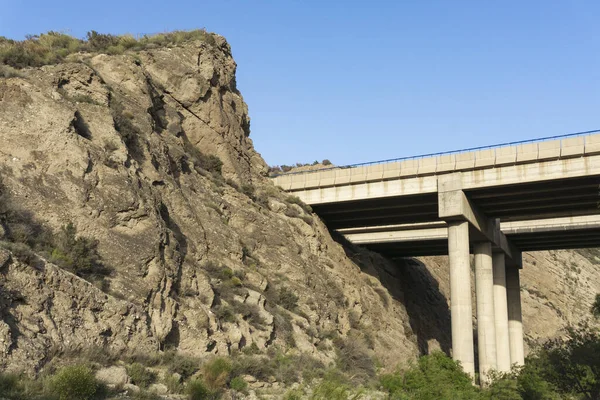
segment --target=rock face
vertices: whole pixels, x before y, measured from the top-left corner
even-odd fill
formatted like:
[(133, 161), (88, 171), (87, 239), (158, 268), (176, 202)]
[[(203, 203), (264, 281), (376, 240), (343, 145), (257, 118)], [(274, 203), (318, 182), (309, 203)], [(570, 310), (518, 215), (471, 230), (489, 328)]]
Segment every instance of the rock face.
[[(252, 344), (264, 350), (271, 346), (294, 347), (327, 361), (335, 355), (330, 344), (334, 335), (344, 337), (358, 328), (370, 335), (371, 351), (389, 366), (417, 353), (405, 308), (388, 295), (378, 280), (362, 272), (330, 236), (325, 226), (299, 206), (285, 201), (286, 196), (266, 178), (267, 166), (251, 145), (247, 107), (235, 86), (235, 66), (228, 44), (219, 37), (215, 46), (197, 43), (118, 56), (82, 56), (82, 62), (51, 66), (25, 71), (26, 77), (0, 80), (0, 172), (4, 201), (12, 207), (31, 214), (32, 220), (54, 233), (71, 221), (80, 236), (98, 239), (101, 262), (112, 270), (104, 288), (99, 288), (43, 259), (31, 265), (3, 250), (0, 278), (0, 352), (0, 368), (38, 368), (59, 348), (99, 345), (115, 350), (159, 351), (170, 347), (191, 355), (225, 354)], [(216, 155), (223, 162), (221, 175), (208, 155)], [(377, 258), (380, 265), (392, 269), (390, 262)]]
[[(385, 367), (392, 368), (436, 347), (449, 351), (449, 326), (447, 262), (441, 257), (395, 264), (375, 254), (338, 244), (317, 218), (290, 200), (266, 178), (268, 167), (252, 146), (247, 108), (235, 85), (235, 64), (226, 40), (217, 36), (215, 46), (200, 42), (116, 56), (81, 54), (81, 62), (27, 70), (22, 78), (0, 78), (0, 176), (3, 207), (17, 209), (54, 234), (71, 221), (81, 236), (97, 239), (102, 263), (112, 271), (103, 286), (95, 285), (41, 258), (30, 263), (14, 251), (0, 250), (0, 369), (37, 369), (61, 349), (103, 346), (115, 351), (160, 351), (168, 348), (196, 356), (229, 354), (233, 350), (255, 345), (263, 351), (273, 346), (298, 349), (325, 361), (334, 359), (332, 338), (360, 338)], [(525, 327), (531, 340), (552, 336), (566, 323), (582, 319), (600, 280), (597, 253), (551, 252), (528, 256), (524, 273)], [(0, 240), (8, 238), (6, 219), (0, 215)]]

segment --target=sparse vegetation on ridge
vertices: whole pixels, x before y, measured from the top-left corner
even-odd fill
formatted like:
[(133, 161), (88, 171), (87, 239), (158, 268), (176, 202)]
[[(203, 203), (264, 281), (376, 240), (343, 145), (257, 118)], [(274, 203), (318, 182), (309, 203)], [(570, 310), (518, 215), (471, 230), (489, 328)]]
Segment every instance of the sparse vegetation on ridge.
[[(20, 41), (0, 37), (0, 63), (18, 69), (29, 67), (37, 67), (59, 63), (67, 60), (70, 55), (80, 52), (114, 54), (122, 54), (127, 51), (139, 51), (153, 48), (179, 45), (183, 43), (198, 40), (212, 45), (216, 44), (214, 35), (203, 29), (187, 31), (178, 31), (148, 35), (137, 38), (131, 35), (120, 35), (102, 34), (95, 31), (88, 32), (86, 39), (78, 39), (64, 33), (52, 31), (43, 34), (27, 36), (26, 40)], [(0, 70), (0, 75), (9, 75), (13, 74), (9, 69)]]
[(270, 176), (275, 176), (280, 174), (289, 172), (295, 168), (305, 167), (310, 166), (317, 166), (320, 164), (323, 166), (333, 166), (332, 162), (328, 159), (324, 159), (324, 160), (320, 162), (316, 160), (312, 163), (301, 163), (299, 162), (294, 165), (278, 165), (269, 167), (269, 172), (268, 170)]

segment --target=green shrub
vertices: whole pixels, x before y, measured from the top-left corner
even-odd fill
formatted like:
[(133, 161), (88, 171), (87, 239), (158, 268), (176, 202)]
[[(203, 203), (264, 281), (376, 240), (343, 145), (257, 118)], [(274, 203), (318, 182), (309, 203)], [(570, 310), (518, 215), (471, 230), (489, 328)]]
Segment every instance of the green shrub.
[(243, 184), (241, 187), (241, 192), (247, 196), (252, 199), (254, 199), (255, 191), (255, 187), (251, 184)]
[(100, 34), (93, 30), (87, 33), (87, 40), (89, 47), (93, 50), (104, 50), (111, 46), (113, 46), (117, 44), (119, 40), (116, 36), (108, 34)]
[(0, 373), (0, 398), (10, 400), (53, 400), (57, 397), (50, 393), (48, 393), (41, 380), (34, 380), (24, 375), (10, 374)]
[(342, 400), (359, 399), (363, 392), (362, 390), (354, 391), (352, 388), (344, 379), (340, 374), (334, 371), (330, 371), (320, 383), (314, 388), (311, 400)]
[(183, 147), (188, 159), (193, 165), (197, 172), (202, 173), (198, 169), (210, 172), (219, 176), (221, 175), (223, 163), (218, 156), (210, 154), (209, 155), (205, 154), (201, 151), (186, 138), (188, 137), (184, 137)]
[(162, 400), (163, 398), (159, 395), (154, 392), (152, 392), (145, 390), (141, 390), (132, 394), (132, 399), (137, 400)]
[(387, 392), (392, 394), (396, 394), (401, 392), (403, 388), (403, 384), (404, 380), (403, 377), (400, 373), (395, 373), (391, 374), (384, 374), (379, 377), (379, 381), (381, 388)]
[(13, 374), (0, 374), (0, 398), (5, 397), (9, 399), (17, 398), (18, 399), (22, 397), (22, 389), (19, 384), (20, 380), (20, 376)]
[(246, 393), (248, 388), (248, 385), (246, 381), (242, 378), (238, 376), (238, 377), (233, 378), (230, 382), (229, 387), (233, 390), (237, 391), (238, 392)]
[(296, 344), (294, 336), (293, 326), (291, 322), (291, 318), (288, 313), (277, 308), (267, 304), (267, 309), (273, 316), (273, 328), (275, 333), (275, 337), (283, 339), (286, 345), (290, 347), (295, 347)]
[(210, 390), (207, 386), (203, 381), (199, 379), (195, 379), (188, 383), (186, 387), (186, 393), (189, 400), (217, 400), (221, 398), (221, 393)]
[(221, 304), (217, 306), (216, 306), (213, 311), (215, 315), (215, 316), (219, 321), (232, 323), (236, 321), (236, 315), (233, 309), (230, 305), (226, 304)]
[(143, 154), (139, 140), (141, 132), (133, 122), (134, 115), (125, 110), (123, 103), (113, 95), (111, 95), (109, 105), (113, 121), (114, 129), (118, 132), (127, 148), (135, 158), (140, 159)]
[(255, 342), (251, 342), (253, 343), (249, 346), (247, 346), (242, 349), (242, 353), (245, 355), (254, 355), (261, 354), (261, 350), (260, 350)]
[(581, 324), (580, 326), (567, 328), (567, 337), (550, 340), (527, 357), (525, 365), (518, 374), (517, 382), (522, 396), (526, 398), (541, 398), (541, 396), (550, 397), (549, 393), (557, 394), (553, 398), (558, 398), (560, 394), (566, 398), (600, 398), (600, 330), (595, 327), (591, 327), (586, 324)]
[(418, 400), (441, 399), (479, 399), (481, 395), (479, 389), (473, 386), (470, 376), (463, 371), (459, 364), (441, 352), (433, 352), (432, 354), (421, 357), (416, 365), (407, 370), (403, 376), (399, 373), (383, 376), (380, 381), (381, 385), (390, 395), (391, 399), (413, 399)]
[(107, 272), (100, 263), (100, 258), (97, 252), (98, 241), (90, 239), (85, 237), (77, 236), (77, 230), (71, 222), (62, 227), (60, 232), (55, 237), (54, 248), (51, 253), (50, 261), (63, 268), (82, 276), (93, 274), (106, 274)]
[(20, 207), (18, 199), (13, 199), (10, 195), (9, 189), (0, 181), (0, 225), (4, 228), (6, 241), (16, 244), (21, 244), (14, 247), (14, 253), (20, 253), (25, 258), (32, 260), (36, 258), (33, 254), (34, 251), (41, 252), (45, 252), (52, 248), (53, 236), (50, 231), (37, 222), (31, 212)]
[(337, 357), (336, 364), (341, 371), (345, 372), (354, 377), (354, 379), (360, 382), (366, 382), (376, 375), (375, 364), (370, 352), (362, 337), (356, 335), (352, 335), (345, 339), (340, 339), (335, 341)]
[(277, 304), (288, 310), (292, 311), (296, 309), (298, 305), (298, 301), (299, 297), (292, 291), (286, 287), (282, 287), (279, 291), (277, 299)]
[(22, 262), (29, 265), (33, 265), (38, 259), (33, 250), (27, 245), (23, 243), (14, 243), (10, 242), (0, 241), (0, 248), (4, 248), (12, 252), (15, 257)]
[(304, 203), (299, 197), (295, 196), (289, 196), (286, 198), (286, 202), (290, 204), (296, 204), (300, 206), (305, 212), (309, 214), (312, 213), (312, 208), (311, 206)]
[(212, 261), (207, 261), (203, 266), (204, 270), (207, 272), (210, 277), (217, 279), (224, 280), (228, 280), (234, 277), (234, 273), (232, 269), (228, 267), (223, 264), (218, 264)]
[(228, 381), (232, 368), (231, 362), (227, 359), (219, 357), (220, 358), (215, 358), (209, 361), (202, 366), (202, 374), (204, 382), (210, 390), (215, 391), (222, 389)]
[(168, 365), (168, 372), (172, 374), (175, 373), (179, 374), (183, 380), (187, 379), (197, 372), (200, 368), (200, 361), (197, 359), (172, 352), (170, 352), (162, 361), (163, 365)]
[(272, 360), (265, 356), (261, 355), (251, 355), (247, 356), (245, 355), (236, 357), (232, 365), (232, 371), (231, 373), (233, 376), (250, 375), (260, 380), (265, 380), (270, 376), (274, 374), (275, 370)]
[(245, 320), (258, 329), (265, 329), (266, 321), (261, 313), (260, 307), (255, 304), (242, 303), (234, 299), (231, 303), (233, 313), (240, 316)]
[(269, 195), (264, 191), (260, 191), (254, 198), (255, 202), (261, 205), (266, 208), (269, 208)]
[(284, 215), (285, 215), (291, 218), (299, 218), (301, 215), (299, 211), (297, 209), (293, 208), (289, 207), (291, 208), (286, 208), (285, 212), (284, 210)]
[(203, 155), (203, 157), (196, 159), (199, 163), (200, 168), (204, 169), (210, 172), (214, 172), (220, 174), (221, 174), (222, 170), (223, 163), (220, 158), (214, 155), (210, 154), (208, 155)]
[(156, 381), (156, 374), (145, 367), (139, 363), (133, 363), (127, 367), (127, 372), (133, 384), (145, 388)]
[(100, 385), (95, 378), (93, 372), (87, 367), (80, 365), (75, 365), (62, 368), (51, 380), (51, 387), (53, 392), (57, 394), (60, 400), (88, 400), (93, 399), (100, 389)]
[(167, 388), (170, 393), (178, 394), (182, 392), (183, 387), (181, 383), (179, 378), (172, 374), (166, 376), (163, 381)]
[(240, 191), (240, 188), (238, 184), (230, 178), (227, 178), (225, 181), (227, 185), (231, 186), (233, 188), (238, 191)]
[(302, 390), (298, 389), (291, 389), (284, 394), (283, 399), (284, 400), (300, 400), (302, 399), (304, 394)]
[(266, 381), (273, 375), (277, 381), (287, 384), (298, 382), (303, 378), (307, 383), (316, 378), (320, 378), (324, 376), (324, 366), (322, 362), (312, 356), (303, 353), (291, 355), (287, 355), (279, 351), (270, 351), (268, 356), (252, 354), (250, 355), (240, 354), (234, 357), (232, 368), (231, 376), (236, 377), (244, 375), (250, 375), (261, 381)]
[(523, 398), (519, 392), (517, 380), (515, 373), (505, 373), (503, 374), (492, 371), (490, 375), (490, 383), (487, 389), (483, 394), (482, 398), (488, 398), (491, 400), (497, 399), (508, 400), (522, 400)]
[(324, 367), (322, 363), (308, 355), (301, 354), (295, 355), (287, 355), (278, 352), (273, 359), (273, 364), (274, 374), (277, 380), (286, 384), (290, 384), (295, 382), (299, 382), (301, 378), (306, 377), (308, 381), (312, 380), (313, 378), (322, 376), (322, 372)]

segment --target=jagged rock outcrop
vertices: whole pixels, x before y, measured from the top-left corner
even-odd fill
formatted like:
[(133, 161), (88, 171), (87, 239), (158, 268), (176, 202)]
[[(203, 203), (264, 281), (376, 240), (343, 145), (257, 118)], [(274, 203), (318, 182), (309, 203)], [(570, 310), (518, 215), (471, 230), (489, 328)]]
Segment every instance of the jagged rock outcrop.
[[(263, 350), (271, 346), (294, 347), (324, 360), (333, 359), (332, 337), (344, 337), (353, 329), (369, 336), (370, 349), (388, 366), (418, 353), (403, 305), (391, 298), (378, 280), (364, 273), (331, 238), (325, 226), (299, 206), (285, 201), (286, 196), (265, 177), (267, 166), (251, 145), (247, 107), (235, 86), (235, 66), (228, 44), (218, 36), (214, 46), (201, 42), (119, 56), (81, 56), (81, 61), (24, 71), (25, 78), (0, 79), (0, 176), (6, 205), (31, 214), (32, 221), (54, 234), (71, 221), (81, 236), (97, 239), (102, 263), (113, 271), (101, 288), (42, 259), (31, 265), (6, 251), (0, 276), (2, 368), (37, 368), (59, 348), (102, 345), (117, 349), (158, 350), (173, 348), (191, 355), (222, 354), (254, 344)], [(299, 297), (285, 308), (276, 304), (281, 292)], [(378, 258), (378, 268), (394, 269), (390, 262)], [(210, 155), (217, 155), (223, 164), (221, 177), (218, 164)]]
[[(159, 351), (171, 348), (192, 355), (224, 354), (255, 344), (261, 351), (274, 346), (307, 352), (324, 361), (334, 359), (333, 338), (361, 340), (385, 367), (392, 368), (436, 347), (449, 351), (449, 326), (447, 266), (443, 257), (394, 263), (377, 255), (338, 244), (317, 218), (290, 200), (266, 178), (268, 168), (251, 143), (248, 109), (235, 85), (235, 63), (225, 39), (215, 36), (215, 44), (197, 42), (115, 56), (79, 54), (80, 61), (23, 71), (23, 77), (0, 78), (0, 175), (3, 206), (15, 209), (46, 232), (56, 233), (71, 221), (81, 236), (97, 239), (102, 263), (112, 271), (102, 285), (93, 285), (81, 277), (57, 267), (38, 254), (35, 262), (28, 262), (13, 251), (0, 250), (0, 369), (37, 369), (61, 349), (103, 345), (117, 351)], [(549, 252), (529, 256), (524, 273), (525, 328), (532, 340), (555, 334), (563, 324), (577, 321), (598, 289), (598, 258), (571, 252)], [(578, 273), (559, 270), (563, 262), (577, 264)], [(0, 224), (0, 240), (10, 240), (7, 226)], [(588, 286), (577, 285), (585, 275)]]

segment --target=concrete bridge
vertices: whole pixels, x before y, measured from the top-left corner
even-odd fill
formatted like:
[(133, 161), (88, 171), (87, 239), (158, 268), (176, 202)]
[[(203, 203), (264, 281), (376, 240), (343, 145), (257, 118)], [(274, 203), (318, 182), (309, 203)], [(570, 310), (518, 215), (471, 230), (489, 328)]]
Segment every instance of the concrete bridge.
[(351, 241), (364, 245), (391, 258), (448, 254), (450, 265), (452, 344), (453, 359), (460, 361), (465, 371), (474, 376), (475, 370), (471, 292), (471, 252), (474, 256), (479, 371), (484, 383), (490, 370), (508, 371), (512, 364), (523, 365), (524, 358), (519, 273), (522, 263), (521, 251), (528, 251), (590, 247), (600, 247), (600, 131), (590, 131), (575, 134), (468, 150), (280, 175), (274, 178), (274, 183), (311, 206), (330, 228), (340, 231)]

